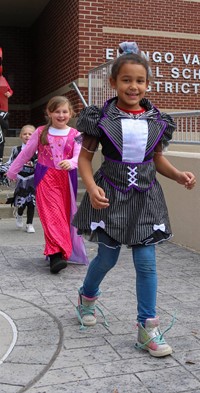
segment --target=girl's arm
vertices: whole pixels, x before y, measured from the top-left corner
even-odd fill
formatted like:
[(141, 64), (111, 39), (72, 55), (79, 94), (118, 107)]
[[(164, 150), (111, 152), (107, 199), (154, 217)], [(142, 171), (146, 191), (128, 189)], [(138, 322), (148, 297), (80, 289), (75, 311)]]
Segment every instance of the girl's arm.
[(72, 170), (78, 167), (78, 159), (81, 148), (81, 144), (76, 142), (74, 144), (73, 153), (73, 157), (71, 159), (67, 159), (63, 160), (59, 163), (59, 165), (62, 169), (71, 170)]
[(71, 170), (77, 168), (78, 166), (78, 159), (80, 152), (81, 148), (81, 144), (80, 144), (76, 142), (74, 144), (73, 153), (73, 157), (70, 159), (68, 159), (69, 165), (70, 163)]
[(38, 141), (39, 137), (38, 130), (36, 130), (32, 135), (25, 147), (16, 158), (13, 162), (9, 168), (8, 172), (6, 174), (9, 179), (14, 180), (17, 178), (17, 174), (22, 170), (24, 164), (26, 164), (32, 157), (37, 150), (38, 148)]
[(184, 171), (180, 171), (176, 168), (163, 156), (161, 151), (156, 151), (154, 157), (154, 161), (156, 168), (157, 172), (166, 177), (170, 179), (174, 180), (178, 183), (184, 185), (187, 189), (191, 189), (195, 186), (196, 180), (194, 174), (190, 172)]
[(98, 209), (105, 208), (109, 206), (109, 200), (105, 197), (105, 193), (103, 189), (102, 188), (97, 186), (94, 180), (92, 166), (92, 161), (94, 154), (94, 153), (89, 152), (83, 148), (82, 147), (79, 157), (78, 162), (79, 172), (85, 185), (87, 191), (89, 195), (91, 204), (93, 208)]

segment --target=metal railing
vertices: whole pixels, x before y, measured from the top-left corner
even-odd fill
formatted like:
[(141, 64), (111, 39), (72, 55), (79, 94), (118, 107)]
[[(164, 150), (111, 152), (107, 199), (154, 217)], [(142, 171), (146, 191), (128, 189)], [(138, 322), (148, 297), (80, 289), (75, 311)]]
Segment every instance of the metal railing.
[[(116, 93), (114, 89), (112, 89), (109, 83), (109, 78), (111, 71), (113, 60), (110, 61), (91, 70), (88, 75), (88, 105), (95, 105), (99, 107), (103, 106), (104, 102), (109, 98), (113, 97)], [(200, 144), (200, 111), (189, 111), (173, 112), (169, 112), (176, 124), (176, 130), (173, 135), (172, 143), (195, 144)], [(72, 82), (72, 87), (75, 89), (84, 105), (84, 106), (88, 106), (84, 99), (78, 87), (75, 82)]]
[(195, 144), (200, 144), (200, 111), (186, 111), (182, 112), (172, 112), (168, 113), (172, 116), (176, 124), (176, 131), (174, 132), (172, 142), (176, 143)]
[(109, 98), (113, 97), (116, 93), (114, 89), (112, 89), (109, 83), (109, 77), (111, 73), (112, 63), (113, 65), (113, 60), (110, 61), (95, 68), (89, 71), (88, 76), (88, 99), (89, 105), (93, 104), (99, 106), (103, 106), (103, 103)]

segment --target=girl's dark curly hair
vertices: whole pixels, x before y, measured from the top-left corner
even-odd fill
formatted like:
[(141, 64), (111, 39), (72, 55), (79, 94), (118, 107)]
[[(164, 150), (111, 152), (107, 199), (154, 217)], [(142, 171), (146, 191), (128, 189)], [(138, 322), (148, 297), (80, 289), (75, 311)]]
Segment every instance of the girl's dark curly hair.
[(114, 80), (116, 80), (122, 66), (127, 63), (138, 64), (142, 65), (145, 69), (147, 74), (147, 80), (151, 80), (150, 79), (151, 76), (149, 63), (146, 58), (139, 53), (138, 54), (134, 53), (127, 53), (129, 54), (124, 54), (118, 57), (114, 62), (111, 69), (111, 78)]

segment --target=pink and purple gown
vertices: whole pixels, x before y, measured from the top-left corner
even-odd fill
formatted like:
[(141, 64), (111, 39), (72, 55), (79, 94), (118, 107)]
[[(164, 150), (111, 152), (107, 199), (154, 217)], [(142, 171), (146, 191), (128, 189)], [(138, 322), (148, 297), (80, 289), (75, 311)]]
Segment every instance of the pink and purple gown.
[[(38, 212), (44, 232), (45, 242), (45, 246), (44, 253), (46, 256), (60, 252), (66, 260), (73, 262), (84, 264), (88, 264), (88, 262), (83, 241), (81, 237), (77, 235), (77, 230), (70, 224), (76, 211), (77, 173), (78, 158), (81, 146), (74, 139), (80, 134), (75, 128), (68, 128), (64, 130), (56, 130), (52, 127), (49, 128), (47, 137), (49, 142), (46, 146), (40, 143), (40, 136), (44, 126), (40, 126), (32, 135), (26, 146), (18, 156), (10, 167), (7, 173), (8, 178), (14, 180), (25, 162), (29, 160), (37, 150), (38, 154), (38, 160), (35, 171), (36, 204)], [(59, 162), (65, 159), (67, 159), (71, 167), (70, 171), (60, 169)]]

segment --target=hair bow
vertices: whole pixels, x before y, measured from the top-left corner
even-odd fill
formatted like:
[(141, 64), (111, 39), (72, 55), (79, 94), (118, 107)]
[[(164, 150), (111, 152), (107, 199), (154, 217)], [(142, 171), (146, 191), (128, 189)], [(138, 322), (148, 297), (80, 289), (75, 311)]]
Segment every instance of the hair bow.
[(119, 52), (122, 54), (127, 54), (136, 53), (136, 55), (139, 51), (139, 48), (136, 42), (123, 42), (119, 44)]

